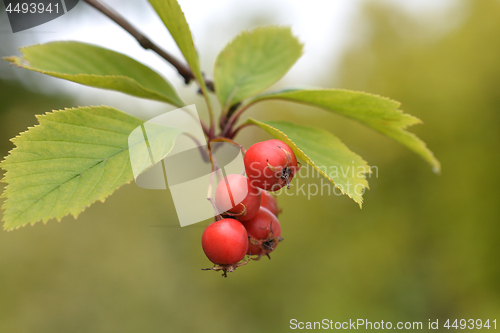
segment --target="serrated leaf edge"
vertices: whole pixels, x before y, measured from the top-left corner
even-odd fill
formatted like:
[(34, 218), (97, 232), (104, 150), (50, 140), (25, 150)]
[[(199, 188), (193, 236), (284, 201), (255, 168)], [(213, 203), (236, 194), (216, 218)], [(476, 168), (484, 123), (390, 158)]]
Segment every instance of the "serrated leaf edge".
[[(112, 192), (81, 208), (80, 212), (76, 213), (68, 213), (60, 217), (54, 217), (41, 220), (45, 226), (50, 220), (54, 219), (59, 223), (65, 216), (71, 215), (75, 219), (89, 207), (99, 200), (102, 203), (117, 190), (122, 186), (130, 184), (134, 178), (117, 188)], [(4, 188), (3, 192), (0, 196), (1, 199), (5, 199), (4, 203), (9, 199), (6, 195), (9, 184), (6, 179), (8, 171), (2, 167), (7, 159), (18, 147), (16, 146), (10, 150), (0, 163), (0, 168), (5, 171), (3, 176), (0, 180), (1, 183), (8, 184)], [(96, 106), (74, 107), (48, 111), (40, 115), (36, 115), (37, 120), (47, 115), (84, 108), (104, 108), (118, 110), (108, 106), (102, 105), (100, 106)], [(4, 231), (11, 231), (19, 229), (28, 225), (33, 226), (40, 220), (30, 222), (14, 227), (10, 227), (6, 226), (5, 216), (2, 216), (3, 228)], [(9, 140), (14, 143), (16, 138), (20, 138), (23, 134), (28, 132), (32, 129), (41, 126), (41, 124), (35, 124), (34, 126), (30, 126), (27, 130), (20, 133)], [(107, 158), (108, 159), (121, 153), (130, 148), (128, 147)], [(4, 204), (0, 206), (0, 211), (5, 211)], [(166, 153), (164, 157), (168, 155), (174, 147), (173, 147)], [(84, 171), (85, 172), (96, 166), (97, 164)], [(152, 165), (143, 171), (143, 172), (154, 166)], [(59, 186), (69, 181), (69, 179), (63, 183), (59, 184)]]
[[(264, 26), (259, 26), (255, 28), (251, 29), (246, 29), (241, 31), (229, 41), (219, 53), (214, 63), (214, 73), (216, 67), (220, 66), (219, 63), (219, 58), (224, 52), (229, 47), (239, 38), (244, 35), (249, 35), (259, 30), (264, 30), (268, 29), (275, 28), (283, 30), (288, 30), (291, 36), (297, 41), (300, 48), (300, 54), (297, 60), (304, 54), (304, 44), (300, 41), (298, 37), (294, 35), (291, 26), (283, 25), (266, 25)], [(224, 108), (223, 112), (227, 111), (231, 105), (235, 104), (238, 102), (233, 103), (233, 98), (236, 93), (233, 87), (232, 93), (228, 97), (223, 106)], [(254, 94), (260, 94), (264, 91), (270, 87), (265, 87)], [(277, 82), (283, 78), (287, 73), (285, 73), (275, 82)], [(218, 102), (222, 104), (222, 100)], [(228, 107), (225, 106), (228, 105)]]
[[(256, 125), (260, 127), (259, 123), (262, 124), (277, 131), (285, 136), (287, 140), (291, 142), (296, 149), (309, 159), (308, 161), (304, 161), (314, 167), (317, 171), (330, 181), (336, 187), (341, 190), (342, 194), (346, 195), (358, 204), (362, 208), (363, 199), (362, 195), (359, 202), (354, 199), (351, 195), (347, 193), (335, 183), (336, 182), (332, 179), (319, 168), (316, 165), (306, 153), (302, 150), (283, 132), (278, 129), (266, 124), (267, 123), (260, 122), (252, 118), (248, 118), (247, 123)], [(369, 189), (369, 185), (366, 177), (366, 173), (370, 173), (372, 172), (367, 162), (360, 156), (361, 160), (366, 164), (368, 170), (363, 173), (363, 179), (366, 180), (366, 184), (365, 188)], [(330, 132), (326, 131), (327, 132), (331, 134)], [(293, 151), (293, 146), (292, 149)]]
[[(178, 101), (171, 100), (164, 95), (156, 91), (144, 86), (134, 79), (130, 77), (121, 75), (108, 75), (86, 74), (70, 74), (51, 71), (40, 70), (30, 66), (30, 62), (22, 57), (12, 56), (0, 58), (5, 61), (9, 61), (11, 65), (15, 65), (19, 68), (21, 68), (69, 81), (82, 85), (88, 86), (92, 88), (110, 90), (137, 97), (153, 100), (166, 102), (178, 107), (182, 107), (186, 105), (181, 101), (180, 96)], [(110, 88), (98, 87), (91, 86), (71, 80), (70, 78), (77, 78), (80, 77), (86, 77), (109, 78), (118, 78), (126, 80), (135, 84), (143, 90), (160, 98), (156, 99), (151, 97), (137, 96), (124, 92)], [(37, 45), (43, 45), (42, 43)], [(169, 85), (167, 81), (164, 81)], [(21, 53), (23, 53), (21, 48)]]
[[(393, 110), (400, 114), (410, 118), (415, 121), (411, 124), (407, 124), (398, 128), (406, 129), (408, 127), (418, 124), (423, 124), (422, 120), (415, 116), (407, 113), (400, 109), (401, 102), (395, 100), (387, 97), (372, 93), (362, 91), (358, 91), (346, 89), (326, 88), (313, 88), (310, 87), (306, 88), (289, 88), (277, 91), (268, 92), (257, 95), (248, 100), (244, 105), (254, 104), (260, 101), (263, 101), (267, 99), (273, 99), (292, 102), (305, 105), (316, 107), (322, 109), (328, 109), (321, 106), (313, 105), (310, 103), (299, 101), (293, 101), (289, 99), (281, 97), (272, 97), (272, 96), (284, 93), (300, 91), (333, 91), (353, 93), (359, 93), (378, 98), (395, 104), (395, 108)], [(340, 115), (358, 121), (358, 120), (351, 117), (339, 114)]]
[[(281, 97), (274, 97), (274, 95), (288, 92), (301, 91), (340, 91), (354, 93), (360, 93), (378, 98), (395, 103), (395, 107), (393, 110), (406, 117), (413, 120), (411, 123), (406, 124), (393, 128), (398, 131), (411, 136), (423, 145), (422, 147), (427, 150), (430, 156), (430, 160), (429, 160), (413, 150), (402, 144), (425, 160), (427, 163), (431, 164), (433, 172), (440, 175), (441, 169), (441, 164), (432, 151), (428, 147), (426, 143), (415, 134), (405, 130), (409, 127), (419, 124), (425, 124), (422, 120), (415, 116), (407, 113), (400, 109), (401, 103), (393, 99), (383, 96), (377, 94), (369, 93), (362, 91), (357, 91), (345, 89), (311, 88), (301, 89), (302, 88), (291, 88), (283, 90), (263, 93), (255, 96), (249, 99), (243, 104), (241, 108), (250, 106), (259, 102), (272, 99), (290, 102), (314, 107), (325, 110), (335, 112), (324, 107), (305, 102), (297, 101)], [(366, 126), (363, 122), (355, 118), (341, 114), (339, 115), (360, 123)], [(375, 128), (371, 127), (372, 129), (393, 140), (397, 141), (388, 135)]]

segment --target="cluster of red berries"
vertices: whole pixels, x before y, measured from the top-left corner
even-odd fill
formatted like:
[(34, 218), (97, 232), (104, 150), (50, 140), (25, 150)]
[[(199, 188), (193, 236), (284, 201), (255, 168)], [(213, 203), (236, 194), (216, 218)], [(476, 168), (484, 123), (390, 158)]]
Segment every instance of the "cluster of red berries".
[[(282, 141), (276, 139), (256, 143), (246, 151), (244, 159), (246, 177), (240, 174), (230, 174), (220, 181), (215, 192), (215, 205), (220, 214), (205, 230), (202, 237), (202, 247), (207, 257), (215, 266), (206, 270), (222, 270), (224, 277), (238, 267), (246, 264), (251, 259), (258, 260), (264, 255), (268, 256), (283, 239), (281, 235), (281, 227), (277, 217), (280, 210), (277, 204), (276, 197), (269, 192), (276, 191), (289, 184), (298, 169), (297, 160), (291, 148)], [(250, 256), (246, 261), (242, 261), (246, 255)]]

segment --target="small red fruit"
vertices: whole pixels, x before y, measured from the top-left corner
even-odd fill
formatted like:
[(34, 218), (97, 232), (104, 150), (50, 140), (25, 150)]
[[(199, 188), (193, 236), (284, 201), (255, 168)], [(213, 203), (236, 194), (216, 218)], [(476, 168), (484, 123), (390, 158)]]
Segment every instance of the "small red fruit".
[(215, 192), (215, 201), (217, 208), (220, 212), (228, 212), (228, 215), (236, 218), (241, 221), (245, 221), (251, 219), (256, 215), (261, 204), (261, 193), (260, 189), (250, 186), (250, 180), (242, 175), (238, 174), (230, 174), (219, 182)]
[(280, 140), (274, 139), (256, 143), (249, 148), (245, 154), (244, 161), (247, 176), (251, 181), (251, 185), (265, 190), (272, 191), (278, 190), (285, 185), (289, 186), (289, 183), (298, 169), (297, 164), (297, 160), (291, 148)]
[(262, 198), (261, 207), (268, 209), (268, 210), (276, 216), (281, 212), (281, 210), (278, 206), (277, 204), (277, 200), (276, 196), (275, 196), (269, 192), (264, 190), (261, 191)]
[(244, 226), (236, 220), (228, 218), (212, 223), (206, 228), (202, 236), (202, 248), (209, 260), (215, 264), (223, 266), (232, 265), (237, 263), (243, 259), (248, 249), (248, 235)]
[(247, 255), (258, 255), (257, 260), (264, 255), (267, 255), (270, 259), (269, 254), (275, 249), (279, 242), (283, 240), (281, 236), (281, 227), (276, 216), (266, 209), (261, 207), (255, 217), (248, 221), (242, 222), (248, 234), (248, 248)]

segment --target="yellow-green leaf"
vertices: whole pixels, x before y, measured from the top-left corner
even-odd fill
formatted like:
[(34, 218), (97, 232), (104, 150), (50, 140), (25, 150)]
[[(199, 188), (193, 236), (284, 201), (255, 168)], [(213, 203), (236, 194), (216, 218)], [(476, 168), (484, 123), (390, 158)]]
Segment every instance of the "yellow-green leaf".
[(188, 24), (180, 6), (176, 0), (148, 0), (165, 25), (178, 46), (192, 71), (194, 76), (199, 83), (204, 94), (207, 95), (207, 89), (200, 67), (198, 54), (195, 48), (191, 32)]
[(7, 57), (3, 59), (23, 68), (70, 81), (93, 87), (118, 91), (133, 96), (166, 102), (180, 107), (184, 105), (170, 84), (157, 73), (148, 67), (123, 54), (90, 44), (68, 41), (70, 42), (53, 42), (21, 48), (22, 57)]
[(295, 155), (310, 165), (322, 175), (330, 181), (345, 194), (346, 194), (361, 206), (363, 200), (362, 196), (368, 185), (365, 174), (370, 172), (369, 166), (360, 156), (353, 152), (333, 134), (323, 129), (304, 126), (278, 121), (272, 121), (260, 122), (250, 118), (247, 122), (259, 126), (275, 138), (284, 142), (290, 146), (294, 151)]
[(275, 99), (290, 101), (318, 107), (328, 111), (333, 112), (355, 119), (404, 145), (419, 155), (430, 164), (435, 172), (439, 172), (441, 167), (439, 162), (434, 156), (432, 152), (427, 148), (426, 144), (415, 135), (405, 130), (409, 126), (421, 123), (419, 119), (413, 116), (404, 113), (399, 109), (400, 103), (393, 100), (375, 95), (359, 92), (335, 89), (311, 89), (309, 90), (287, 90), (274, 92), (257, 96), (248, 103), (253, 103), (264, 100)]
[(290, 27), (269, 26), (267, 27), (260, 27), (250, 31), (243, 32), (232, 40), (220, 53), (216, 60), (214, 70), (214, 82), (219, 102), (226, 110), (231, 106), (266, 89), (284, 76), (302, 54), (302, 44), (293, 36)]
[[(45, 222), (53, 218), (59, 220), (64, 216), (70, 214), (76, 217), (87, 207), (98, 200), (103, 201), (118, 188), (134, 179), (130, 161), (129, 148), (135, 146), (144, 146), (144, 139), (129, 143), (129, 134), (144, 122), (111, 107), (82, 107), (56, 111), (38, 116), (39, 124), (11, 140), (16, 146), (0, 165), (6, 172), (2, 182), (8, 183), (2, 197), (6, 199), (2, 207), (5, 211), (3, 215), (4, 229), (10, 230), (39, 221)], [(164, 128), (148, 136), (149, 145), (163, 148), (157, 155), (166, 156), (172, 148), (179, 131), (174, 129)], [(164, 135), (167, 130), (172, 135)]]

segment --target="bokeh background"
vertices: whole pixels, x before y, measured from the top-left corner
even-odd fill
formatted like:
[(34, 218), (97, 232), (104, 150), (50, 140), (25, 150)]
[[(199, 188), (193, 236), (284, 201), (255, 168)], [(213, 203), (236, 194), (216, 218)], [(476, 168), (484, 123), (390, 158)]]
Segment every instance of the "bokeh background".
[[(378, 177), (370, 177), (363, 210), (345, 196), (279, 196), (279, 202), (284, 211), (280, 218), (285, 240), (270, 259), (253, 262), (222, 279), (218, 273), (199, 270), (211, 265), (202, 252), (200, 240), (206, 222), (180, 229), (169, 192), (144, 190), (133, 184), (123, 187), (105, 202), (92, 205), (76, 221), (71, 217), (0, 234), (0, 332), (289, 332), (291, 319), (316, 322), (326, 318), (336, 321), (363, 318), (372, 321), (419, 321), (455, 319), (500, 319), (500, 211), (499, 207), (500, 79), (500, 0), (415, 1), (223, 1), (181, 1), (200, 52), (205, 71), (211, 76), (211, 65), (219, 49), (240, 30), (264, 24), (288, 24), (306, 45), (304, 57), (276, 87), (308, 85), (363, 90), (400, 100), (403, 110), (422, 119), (425, 125), (409, 129), (425, 140), (442, 164), (442, 175), (435, 175), (424, 161), (402, 146), (352, 121), (311, 108), (276, 102), (258, 105), (249, 111), (249, 115), (266, 119), (285, 119), (322, 127), (336, 133), (348, 146), (378, 168)], [(8, 66), (4, 61), (0, 65), (0, 156), (4, 157), (13, 146), (8, 140), (36, 123), (34, 115), (70, 106), (107, 104), (148, 120), (172, 107), (72, 84)], [(100, 44), (126, 53), (157, 69), (175, 85), (186, 102), (195, 104), (206, 115), (194, 86), (183, 87), (181, 78), (155, 55), (142, 49), (125, 33), (81, 2), (70, 14), (29, 31), (12, 35), (3, 7), (0, 12), (0, 56), (17, 54), (16, 47), (52, 40), (75, 39)], [(174, 54), (179, 54), (170, 37), (145, 1), (108, 1)], [(245, 145), (270, 138), (262, 131), (248, 128), (237, 139)], [(321, 178), (310, 178), (298, 181), (320, 184)]]

